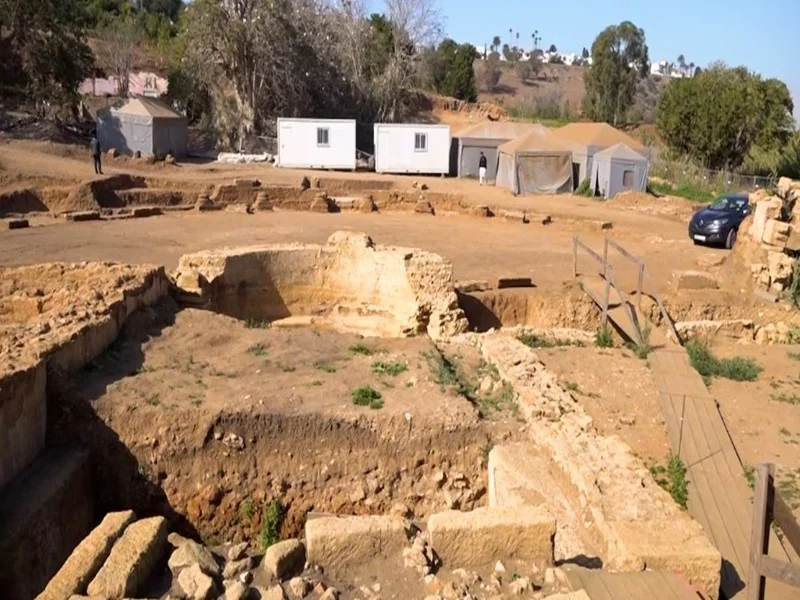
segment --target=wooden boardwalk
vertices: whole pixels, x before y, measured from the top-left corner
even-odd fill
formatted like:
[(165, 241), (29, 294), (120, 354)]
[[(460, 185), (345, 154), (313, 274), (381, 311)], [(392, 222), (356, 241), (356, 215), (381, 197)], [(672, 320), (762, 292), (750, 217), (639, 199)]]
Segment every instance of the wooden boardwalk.
[(584, 589), (592, 600), (698, 600), (702, 597), (689, 586), (684, 580), (673, 574), (654, 571), (615, 573), (597, 570), (590, 570), (577, 567), (563, 567), (573, 590)]
[[(689, 513), (699, 522), (723, 556), (723, 564), (721, 588), (727, 599), (743, 598), (749, 557), (752, 517), (751, 492), (745, 477), (743, 467), (715, 401), (708, 391), (701, 377), (690, 365), (687, 354), (682, 347), (675, 345), (658, 349), (651, 355), (650, 360), (673, 452), (680, 456), (686, 466), (689, 485)], [(797, 598), (797, 591), (770, 580), (767, 584), (767, 599)], [(770, 544), (770, 555), (777, 559), (788, 561), (788, 555), (773, 531)]]

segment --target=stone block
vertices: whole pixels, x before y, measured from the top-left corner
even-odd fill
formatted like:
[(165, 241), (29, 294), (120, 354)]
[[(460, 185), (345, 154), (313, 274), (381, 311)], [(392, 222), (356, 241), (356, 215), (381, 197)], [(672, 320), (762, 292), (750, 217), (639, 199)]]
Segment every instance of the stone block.
[(247, 214), (249, 211), (249, 205), (241, 203), (232, 203), (225, 206), (225, 211), (230, 212), (242, 214)]
[(487, 205), (478, 205), (474, 206), (470, 209), (470, 214), (473, 216), (484, 218), (492, 217), (492, 213), (490, 209)]
[(762, 238), (763, 243), (782, 248), (786, 245), (791, 231), (791, 227), (789, 223), (784, 222), (774, 219), (770, 219), (766, 222)]
[(323, 213), (327, 213), (331, 212), (331, 203), (325, 194), (319, 194), (311, 203), (309, 209), (312, 212)]
[(414, 212), (420, 214), (434, 214), (434, 209), (430, 202), (426, 200), (419, 200), (415, 205)]
[(377, 211), (377, 207), (375, 203), (374, 198), (370, 195), (366, 195), (359, 200), (357, 204), (357, 208), (359, 212), (365, 213), (369, 213)]
[(484, 280), (466, 280), (464, 281), (457, 281), (455, 284), (455, 288), (458, 292), (467, 293), (486, 291), (490, 289), (490, 286), (488, 282)]
[(494, 508), (485, 507), (469, 512), (449, 511), (432, 515), (428, 520), (428, 530), (431, 545), (445, 565), (452, 567), (477, 567), (493, 564), (498, 560), (537, 561), (537, 564), (553, 564), (553, 543), (556, 527), (555, 520), (546, 508), (539, 506), (514, 506)]
[(210, 600), (216, 597), (216, 592), (214, 580), (202, 571), (199, 565), (195, 564), (182, 570), (177, 578), (177, 585), (183, 593), (184, 597), (190, 600)]
[(641, 559), (649, 570), (679, 573), (685, 577), (692, 585), (705, 592), (709, 598), (717, 598), (719, 589), (722, 560), (721, 554), (711, 543), (698, 524), (694, 521), (660, 520), (662, 521), (645, 520), (622, 522), (616, 521), (611, 524), (617, 532), (622, 546), (630, 553)]
[(785, 177), (781, 177), (778, 181), (777, 188), (777, 192), (779, 197), (783, 198), (787, 198), (790, 192), (793, 187), (794, 182), (789, 178)]
[(496, 281), (495, 289), (518, 288), (528, 288), (533, 287), (532, 279), (529, 277), (499, 277)]
[(87, 586), (102, 566), (109, 555), (114, 544), (126, 528), (135, 518), (133, 511), (129, 510), (107, 514), (102, 521), (74, 550), (62, 567), (50, 581), (44, 590), (37, 596), (36, 600), (64, 600), (75, 594), (83, 594), (86, 590)]
[(525, 212), (519, 211), (503, 211), (502, 214), (503, 218), (508, 221), (518, 222), (525, 223), (529, 223), (528, 217)]
[(792, 276), (794, 262), (792, 258), (782, 252), (773, 252), (768, 253), (768, 269), (770, 282), (780, 282), (786, 284), (791, 280)]
[(3, 221), (3, 222), (8, 230), (14, 230), (21, 229), (29, 227), (29, 223), (27, 219), (11, 219)]
[(361, 517), (325, 518), (308, 520), (305, 529), (308, 561), (322, 567), (327, 572), (362, 566), (376, 559), (386, 560), (400, 568), (402, 564), (402, 551), (408, 544), (404, 520), (396, 517), (382, 516), (365, 516)]
[(690, 271), (677, 271), (672, 273), (675, 281), (675, 287), (677, 291), (686, 290), (719, 289), (719, 281), (717, 277), (706, 272), (688, 270)]
[(585, 590), (579, 590), (571, 592), (564, 593), (560, 593), (546, 597), (544, 600), (592, 600), (592, 599)]
[(779, 217), (782, 209), (782, 201), (778, 198), (772, 198), (758, 202), (754, 211), (752, 224), (748, 232), (754, 239), (761, 241), (763, 237), (766, 224), (769, 219), (775, 219)]
[(280, 542), (272, 545), (266, 550), (262, 564), (262, 566), (269, 575), (277, 579), (281, 580), (299, 573), (303, 571), (306, 555), (305, 548), (300, 541), (292, 539)]
[(135, 597), (161, 557), (166, 541), (166, 520), (162, 517), (154, 517), (138, 521), (128, 526), (120, 538), (114, 545), (108, 558), (86, 590), (90, 596), (101, 596), (114, 600), (125, 597)]
[(787, 238), (786, 243), (784, 249), (788, 251), (796, 252), (800, 252), (800, 219), (797, 224), (792, 227)]
[(100, 219), (100, 215), (99, 211), (93, 211), (80, 211), (68, 213), (65, 216), (66, 220), (76, 222), (98, 220)]
[[(192, 540), (185, 538), (181, 538), (176, 548), (170, 556), (168, 562), (168, 566), (173, 575), (177, 574), (183, 569), (193, 565), (197, 564), (204, 573), (212, 577), (219, 577), (220, 573), (220, 568), (213, 555), (206, 547)], [(169, 543), (173, 543), (172, 535)]]
[(143, 218), (162, 214), (161, 208), (153, 206), (142, 206), (140, 207), (135, 207), (131, 209), (131, 217), (136, 218)]

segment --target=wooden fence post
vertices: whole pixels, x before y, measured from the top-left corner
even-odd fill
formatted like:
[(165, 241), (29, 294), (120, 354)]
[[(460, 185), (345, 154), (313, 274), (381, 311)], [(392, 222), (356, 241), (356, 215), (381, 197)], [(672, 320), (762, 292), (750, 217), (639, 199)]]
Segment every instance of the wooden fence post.
[(748, 600), (764, 600), (765, 588), (765, 581), (761, 571), (762, 556), (768, 555), (769, 537), (771, 517), (769, 513), (770, 495), (772, 484), (772, 478), (774, 474), (774, 464), (760, 463), (756, 470), (756, 479), (753, 503), (753, 520), (749, 558), (749, 564), (747, 580), (748, 594)]
[(578, 275), (578, 237), (573, 235), (573, 278), (576, 279)]
[(641, 311), (641, 302), (643, 283), (645, 267), (644, 263), (640, 261), (639, 265), (639, 269), (637, 289), (637, 303), (639, 311)]
[(604, 241), (603, 264), (603, 274), (604, 278), (607, 277), (608, 263), (608, 256), (609, 240), (607, 234)]

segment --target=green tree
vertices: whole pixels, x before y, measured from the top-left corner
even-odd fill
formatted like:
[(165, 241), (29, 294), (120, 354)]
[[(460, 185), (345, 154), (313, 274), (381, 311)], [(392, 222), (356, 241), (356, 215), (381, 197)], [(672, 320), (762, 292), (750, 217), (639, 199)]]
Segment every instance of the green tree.
[(432, 58), (431, 75), (433, 88), (439, 93), (467, 101), (474, 102), (477, 98), (477, 92), (473, 65), (476, 52), (475, 47), (470, 44), (463, 44), (459, 45), (451, 39), (444, 39), (436, 50)]
[(25, 2), (17, 0), (0, 0), (0, 73), (3, 83), (23, 87), (31, 99), (47, 103), (71, 103), (76, 97), (78, 85), (90, 72), (92, 65), (92, 53), (84, 41), (87, 16), (84, 6), (71, 0), (41, 0), (37, 2)]
[(592, 65), (585, 75), (585, 85), (584, 110), (587, 116), (597, 121), (605, 121), (615, 125), (623, 121), (634, 100), (637, 82), (641, 78), (646, 76), (649, 69), (648, 48), (646, 44), (644, 31), (628, 21), (608, 27), (598, 35), (592, 46)]
[(734, 169), (739, 168), (752, 149), (757, 145), (767, 151), (776, 149), (788, 142), (793, 130), (791, 113), (793, 105), (786, 85), (777, 80), (763, 80), (743, 67), (731, 68), (717, 64), (691, 78), (673, 79), (664, 92), (656, 109), (656, 123), (659, 134), (672, 152), (685, 156), (712, 169)]

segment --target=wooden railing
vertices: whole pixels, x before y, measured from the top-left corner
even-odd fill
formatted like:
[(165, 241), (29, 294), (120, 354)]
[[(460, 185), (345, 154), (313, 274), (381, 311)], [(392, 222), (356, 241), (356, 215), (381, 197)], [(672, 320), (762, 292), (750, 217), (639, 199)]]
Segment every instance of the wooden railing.
[[(780, 561), (768, 556), (769, 549), (770, 527), (773, 520), (780, 528), (786, 540), (792, 547), (796, 553), (800, 555), (800, 526), (794, 518), (791, 510), (774, 486), (775, 466), (770, 463), (762, 463), (757, 466), (754, 498), (753, 523), (749, 561), (748, 585), (748, 600), (765, 600), (765, 584), (767, 578), (779, 581), (792, 586), (800, 588), (800, 565)], [(800, 589), (797, 596), (800, 598)]]
[[(573, 275), (576, 279), (578, 275), (578, 252), (579, 248), (584, 250), (600, 264), (601, 268), (600, 274), (607, 280), (605, 299), (604, 322), (606, 317), (609, 296), (608, 281), (613, 275), (613, 270), (608, 258), (610, 247), (635, 264), (638, 273), (636, 295), (636, 306), (640, 313), (642, 309), (641, 302), (645, 283), (648, 284), (650, 294), (655, 301), (667, 326), (675, 339), (680, 344), (682, 342), (674, 323), (665, 308), (658, 292), (654, 281), (646, 268), (644, 261), (630, 252), (607, 236), (605, 237), (603, 253), (602, 257), (574, 236), (573, 241)], [(614, 285), (616, 290), (622, 302), (629, 308), (620, 286)], [(642, 334), (638, 324), (631, 314), (631, 319), (635, 329)], [(609, 278), (608, 273), (612, 274)]]

